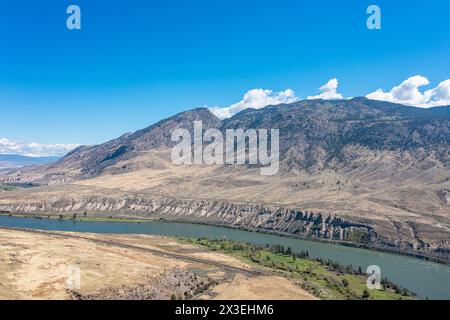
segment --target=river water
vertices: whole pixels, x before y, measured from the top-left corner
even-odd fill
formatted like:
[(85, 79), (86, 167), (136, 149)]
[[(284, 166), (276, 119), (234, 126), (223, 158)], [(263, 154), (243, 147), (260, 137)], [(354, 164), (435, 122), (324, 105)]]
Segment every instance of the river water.
[(0, 216), (0, 226), (46, 230), (99, 233), (145, 234), (170, 236), (220, 238), (248, 242), (260, 245), (282, 245), (286, 248), (291, 247), (293, 252), (309, 251), (311, 257), (330, 259), (344, 265), (351, 265), (355, 268), (362, 267), (364, 272), (369, 265), (378, 265), (381, 269), (382, 277), (386, 276), (392, 281), (416, 293), (422, 298), (428, 297), (432, 299), (450, 299), (450, 267), (409, 257), (362, 249), (309, 241), (267, 234), (213, 226), (196, 224), (154, 221), (142, 223), (126, 222), (96, 222), (42, 219)]

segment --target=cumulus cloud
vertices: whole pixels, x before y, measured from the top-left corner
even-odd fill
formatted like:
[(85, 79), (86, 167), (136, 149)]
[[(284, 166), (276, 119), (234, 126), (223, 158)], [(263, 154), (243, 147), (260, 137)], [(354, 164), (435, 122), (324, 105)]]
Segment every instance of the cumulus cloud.
[(338, 79), (334, 78), (328, 81), (325, 85), (321, 86), (319, 90), (322, 92), (318, 95), (314, 96), (308, 96), (307, 100), (308, 99), (311, 100), (316, 99), (331, 100), (335, 100), (342, 99), (344, 98), (342, 94), (338, 93), (337, 91), (339, 84)]
[(13, 141), (9, 139), (4, 138), (0, 138), (0, 154), (15, 154), (33, 157), (48, 156), (62, 156), (75, 148), (80, 145), (74, 144), (41, 144), (33, 142)]
[(450, 79), (443, 81), (435, 88), (422, 92), (419, 88), (429, 85), (430, 81), (425, 77), (418, 75), (409, 78), (401, 83), (400, 85), (393, 87), (390, 91), (386, 92), (381, 89), (379, 89), (365, 96), (370, 99), (385, 101), (407, 105), (426, 108), (438, 106), (450, 105)]
[(286, 103), (290, 103), (294, 102), (298, 100), (295, 93), (292, 89), (288, 89), (284, 91), (279, 92), (275, 92), (271, 90), (258, 89), (254, 89), (247, 92), (244, 96), (242, 100), (237, 103), (231, 105), (227, 107), (213, 107), (209, 109), (219, 118), (222, 119), (228, 118), (245, 109), (250, 108), (258, 109), (263, 108), (270, 105), (276, 105)]
[[(418, 75), (404, 81), (399, 85), (386, 92), (381, 88), (365, 96), (368, 98), (375, 100), (387, 101), (412, 106), (429, 108), (429, 107), (450, 105), (450, 79), (443, 81), (435, 88), (425, 91), (420, 90), (421, 87), (429, 85), (430, 81), (425, 77)], [(260, 109), (270, 105), (276, 105), (286, 103), (291, 103), (300, 100), (292, 89), (288, 89), (284, 91), (276, 92), (270, 90), (258, 89), (254, 89), (247, 92), (241, 101), (226, 107), (213, 107), (209, 108), (215, 115), (221, 119), (229, 118), (241, 111), (248, 108)], [(337, 100), (344, 99), (344, 95), (338, 92), (339, 82), (337, 78), (332, 78), (325, 84), (319, 88), (320, 92), (318, 95), (308, 96), (308, 100), (318, 99), (329, 100)]]
[(428, 107), (439, 106), (445, 106), (450, 105), (450, 79), (441, 82), (436, 88), (429, 90), (425, 92), (425, 96), (427, 100), (427, 105)]

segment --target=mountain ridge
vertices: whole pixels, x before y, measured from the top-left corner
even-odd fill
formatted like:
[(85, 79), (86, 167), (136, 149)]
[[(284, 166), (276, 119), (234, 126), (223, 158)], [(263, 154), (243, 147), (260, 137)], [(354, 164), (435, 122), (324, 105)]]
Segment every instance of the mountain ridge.
[[(443, 144), (450, 145), (448, 123), (450, 116), (450, 107), (444, 107), (437, 109), (426, 109), (403, 106), (402, 105), (376, 101), (365, 98), (355, 98), (351, 100), (338, 100), (334, 101), (318, 100), (305, 100), (286, 105), (267, 106), (261, 109), (245, 111), (237, 114), (230, 118), (221, 121), (208, 108), (198, 108), (180, 113), (174, 116), (160, 121), (153, 125), (113, 140), (118, 142), (119, 147), (113, 151), (109, 151), (109, 159), (102, 159), (101, 161), (113, 160), (114, 158), (125, 159), (122, 155), (130, 151), (143, 151), (160, 147), (169, 147), (174, 145), (170, 140), (170, 133), (176, 128), (187, 128), (192, 130), (192, 121), (203, 121), (204, 129), (217, 128), (223, 131), (230, 128), (259, 128), (261, 119), (254, 120), (249, 124), (244, 123), (248, 117), (254, 114), (260, 117), (267, 111), (269, 120), (264, 125), (268, 128), (279, 128), (283, 139), (283, 130), (289, 131), (287, 127), (280, 128), (276, 118), (281, 113), (292, 113), (297, 107), (298, 111), (313, 103), (313, 108), (326, 106), (330, 106), (329, 113), (333, 112), (331, 109), (341, 106), (341, 112), (345, 112), (345, 108), (354, 108), (349, 111), (352, 117), (356, 117), (363, 107), (367, 109), (363, 110), (368, 114), (368, 119), (355, 118), (353, 121), (372, 121), (380, 112), (385, 112), (387, 117), (392, 117), (384, 121), (414, 121), (407, 129), (411, 131), (421, 128), (425, 131), (421, 122), (434, 120), (438, 122), (447, 121), (443, 126), (437, 129), (441, 136), (433, 138), (443, 140), (447, 137)], [(417, 138), (413, 141), (407, 139), (409, 133), (405, 133), (402, 141), (395, 142), (391, 145), (382, 139), (374, 139), (367, 143), (371, 149), (384, 148), (395, 149), (396, 147), (412, 143), (414, 148), (429, 146), (434, 141), (424, 141), (420, 143)], [(359, 131), (345, 138), (364, 146), (365, 142), (358, 138), (364, 135)], [(391, 126), (390, 122), (378, 129), (363, 127), (359, 130), (374, 130), (373, 135), (385, 133), (384, 128)], [(295, 141), (296, 137), (288, 136), (279, 144), (289, 146), (288, 140)], [(101, 173), (101, 170), (87, 170), (88, 175)], [(306, 113), (297, 112), (294, 117), (305, 116)], [(435, 150), (441, 152), (441, 158), (445, 157), (444, 150)], [(340, 145), (341, 141), (334, 141), (332, 145)], [(295, 121), (288, 126), (299, 126)], [(350, 119), (342, 117), (342, 122)], [(377, 143), (382, 146), (373, 147)], [(445, 165), (450, 165), (446, 160)], [(308, 116), (305, 120), (310, 120)]]

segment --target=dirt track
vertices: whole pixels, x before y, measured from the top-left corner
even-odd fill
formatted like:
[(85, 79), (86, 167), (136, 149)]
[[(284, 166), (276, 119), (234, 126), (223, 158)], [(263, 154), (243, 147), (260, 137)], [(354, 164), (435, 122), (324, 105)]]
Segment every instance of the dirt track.
[(173, 253), (169, 252), (162, 252), (164, 251), (133, 245), (127, 244), (116, 241), (105, 240), (97, 239), (90, 237), (78, 235), (70, 233), (53, 232), (49, 231), (43, 231), (27, 229), (16, 229), (10, 228), (0, 227), (0, 229), (11, 230), (18, 230), (31, 233), (40, 234), (64, 238), (69, 238), (76, 239), (85, 240), (109, 246), (114, 246), (128, 249), (137, 250), (150, 253), (154, 255), (184, 260), (197, 263), (205, 264), (217, 267), (229, 272), (234, 273), (241, 273), (248, 276), (254, 276), (263, 275), (263, 272), (259, 270), (254, 270), (246, 269), (235, 267), (222, 263), (215, 261), (203, 259), (198, 258), (186, 255)]

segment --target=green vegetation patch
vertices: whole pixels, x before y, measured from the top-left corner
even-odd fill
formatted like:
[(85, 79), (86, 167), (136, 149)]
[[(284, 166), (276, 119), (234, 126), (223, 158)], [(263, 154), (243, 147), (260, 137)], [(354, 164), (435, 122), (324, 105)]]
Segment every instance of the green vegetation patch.
[(255, 265), (262, 267), (289, 278), (311, 294), (322, 299), (353, 300), (357, 299), (366, 300), (389, 300), (416, 299), (415, 295), (384, 278), (381, 283), (382, 290), (367, 289), (367, 275), (363, 273), (361, 268), (354, 269), (353, 266), (343, 266), (330, 260), (314, 259), (310, 257), (308, 251), (297, 253), (292, 252), (291, 248), (285, 248), (281, 246), (270, 246), (262, 247), (247, 243), (228, 240), (221, 240), (180, 238), (184, 241), (203, 246), (215, 251), (220, 251)]
[(0, 191), (11, 191), (17, 189), (17, 187), (13, 186), (5, 185), (1, 185), (0, 183)]
[(9, 213), (1, 213), (0, 211), (0, 215), (7, 215), (12, 217), (29, 218), (39, 219), (58, 220), (85, 221), (83, 222), (110, 222), (133, 223), (147, 223), (155, 220), (147, 219), (122, 218), (113, 218), (112, 216), (108, 217), (97, 217), (93, 216), (91, 217), (86, 213), (78, 213), (56, 214), (31, 214)]

